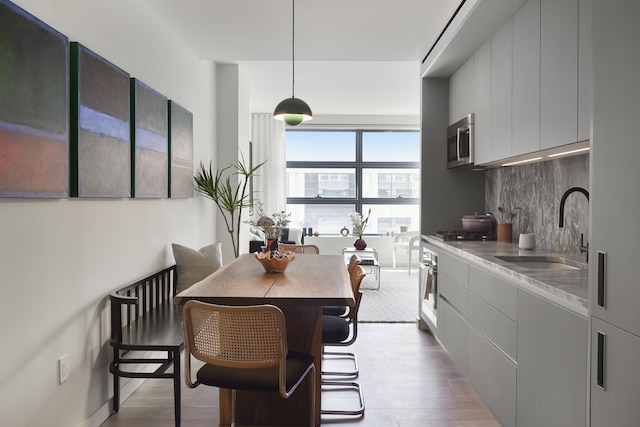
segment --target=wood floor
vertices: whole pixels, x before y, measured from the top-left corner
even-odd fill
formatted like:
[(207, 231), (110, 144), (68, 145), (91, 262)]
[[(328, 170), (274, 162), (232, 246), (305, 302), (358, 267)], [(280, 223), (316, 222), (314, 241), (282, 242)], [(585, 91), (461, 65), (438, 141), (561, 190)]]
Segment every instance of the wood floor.
[[(369, 427), (445, 427), (461, 426), (496, 427), (500, 425), (445, 352), (429, 332), (421, 331), (413, 324), (388, 324), (360, 323), (357, 342), (349, 348), (357, 353), (360, 366), (360, 375), (357, 381), (362, 385), (366, 409), (365, 416), (357, 419), (323, 416), (322, 425)], [(119, 413), (113, 415), (103, 423), (101, 427), (174, 427), (172, 385), (170, 380), (155, 379), (146, 381), (122, 406)], [(183, 386), (182, 405), (182, 427), (210, 427), (219, 425), (217, 389), (204, 386), (190, 390)], [(323, 392), (323, 407), (352, 407), (358, 403), (353, 392)]]

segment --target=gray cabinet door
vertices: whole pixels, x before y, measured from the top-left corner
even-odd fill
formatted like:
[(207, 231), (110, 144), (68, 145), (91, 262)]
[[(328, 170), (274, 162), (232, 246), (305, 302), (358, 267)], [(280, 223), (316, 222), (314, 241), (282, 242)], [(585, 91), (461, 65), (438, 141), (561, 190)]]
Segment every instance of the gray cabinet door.
[(516, 426), (516, 365), (506, 356), (501, 352), (472, 326), (469, 326), (468, 369), (468, 376), (470, 383), (498, 419), (503, 427)]
[(511, 157), (512, 125), (512, 22), (510, 18), (505, 25), (492, 36), (491, 59), (491, 133), (492, 137), (491, 148), (491, 160), (497, 160)]
[(566, 427), (582, 427), (586, 426), (588, 332), (587, 327), (587, 319), (520, 289), (518, 296), (518, 354), (517, 393), (518, 397), (517, 418), (517, 427), (561, 426)]
[(475, 136), (474, 146), (475, 164), (481, 164), (487, 163), (492, 160), (491, 155), (491, 40), (489, 39), (474, 55), (474, 92)]
[(540, 104), (541, 110), (540, 121), (541, 125), (540, 140), (542, 149), (564, 145), (577, 141), (578, 66), (578, 0), (541, 0), (541, 86)]
[(467, 376), (468, 350), (468, 323), (445, 299), (440, 298), (438, 308), (438, 338), (453, 360), (464, 375)]
[(528, 0), (513, 14), (513, 132), (512, 155), (519, 155), (534, 152), (540, 150), (540, 0)]
[(591, 345), (592, 349), (591, 378), (591, 427), (636, 427), (640, 425), (640, 406), (639, 402), (640, 372), (637, 368), (640, 351), (640, 338), (596, 318), (592, 318)]

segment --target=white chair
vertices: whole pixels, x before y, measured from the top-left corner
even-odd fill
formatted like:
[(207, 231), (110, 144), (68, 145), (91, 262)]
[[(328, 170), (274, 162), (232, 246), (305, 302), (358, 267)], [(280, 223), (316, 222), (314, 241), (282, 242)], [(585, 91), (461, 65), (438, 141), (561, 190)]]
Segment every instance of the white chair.
[(418, 251), (420, 247), (420, 236), (418, 231), (409, 231), (405, 232), (401, 232), (395, 235), (394, 239), (393, 256), (393, 268), (396, 269), (396, 252), (399, 248), (405, 250), (408, 254), (408, 269), (410, 275), (411, 269), (412, 252), (415, 250)]

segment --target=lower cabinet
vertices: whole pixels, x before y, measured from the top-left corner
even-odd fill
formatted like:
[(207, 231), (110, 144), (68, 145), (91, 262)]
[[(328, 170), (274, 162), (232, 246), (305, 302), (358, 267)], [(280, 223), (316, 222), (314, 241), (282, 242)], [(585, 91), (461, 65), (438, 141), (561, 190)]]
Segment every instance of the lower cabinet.
[(637, 427), (640, 423), (640, 405), (638, 401), (638, 390), (640, 386), (640, 372), (637, 368), (640, 351), (640, 338), (595, 317), (592, 317), (591, 338), (591, 421), (591, 427)]
[(472, 326), (470, 326), (468, 337), (468, 378), (470, 383), (503, 426), (512, 427), (516, 425), (516, 366), (512, 360), (499, 350)]
[(450, 305), (446, 300), (440, 298), (438, 309), (438, 336), (440, 341), (458, 367), (464, 375), (467, 375), (468, 345), (468, 323), (457, 310)]
[[(560, 426), (566, 427), (586, 425), (587, 381), (588, 324), (587, 319), (557, 305), (520, 289), (518, 296), (518, 319), (517, 422), (518, 427)], [(615, 423), (607, 425), (620, 425)]]

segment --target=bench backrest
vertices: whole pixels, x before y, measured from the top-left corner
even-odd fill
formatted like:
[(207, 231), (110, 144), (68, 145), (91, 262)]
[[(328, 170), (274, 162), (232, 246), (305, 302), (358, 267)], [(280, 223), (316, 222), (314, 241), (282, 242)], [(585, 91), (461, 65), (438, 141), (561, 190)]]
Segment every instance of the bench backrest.
[(111, 338), (120, 341), (123, 327), (129, 326), (137, 319), (146, 316), (150, 312), (172, 307), (177, 285), (177, 267), (173, 265), (110, 293), (111, 311)]

